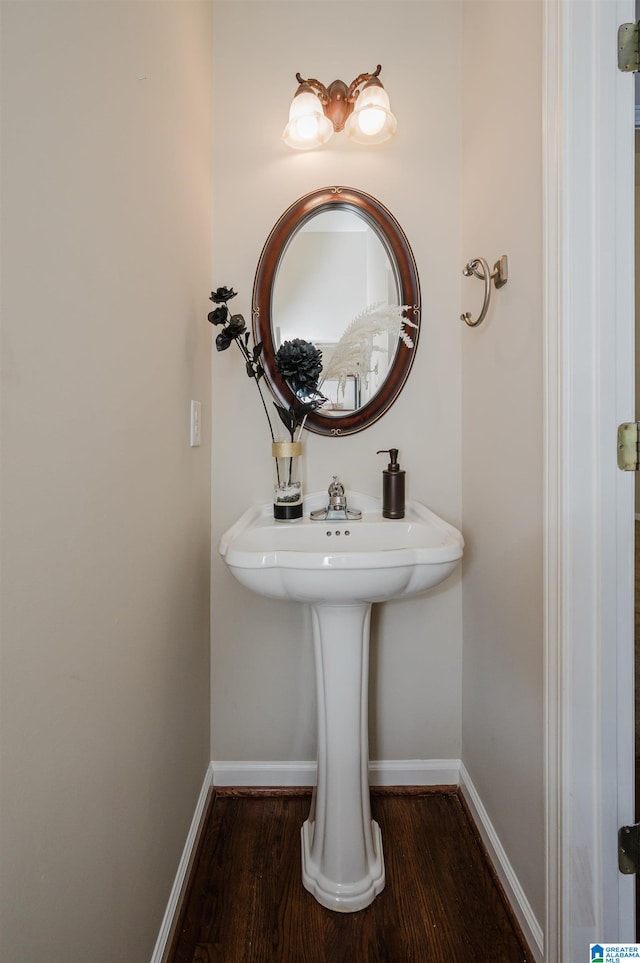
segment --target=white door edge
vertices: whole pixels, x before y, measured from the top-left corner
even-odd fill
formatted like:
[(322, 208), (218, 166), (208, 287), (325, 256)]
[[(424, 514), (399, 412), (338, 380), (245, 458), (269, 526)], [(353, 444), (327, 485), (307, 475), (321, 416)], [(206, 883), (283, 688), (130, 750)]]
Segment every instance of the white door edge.
[(615, 461), (615, 429), (618, 422), (635, 418), (633, 351), (633, 78), (616, 70), (617, 25), (634, 20), (634, 0), (580, 3), (569, 0), (545, 0), (544, 6), (544, 99), (545, 437), (545, 677), (547, 873), (546, 963), (586, 960), (590, 941), (634, 942), (634, 879), (617, 872), (617, 826), (633, 820), (633, 475), (618, 472)]

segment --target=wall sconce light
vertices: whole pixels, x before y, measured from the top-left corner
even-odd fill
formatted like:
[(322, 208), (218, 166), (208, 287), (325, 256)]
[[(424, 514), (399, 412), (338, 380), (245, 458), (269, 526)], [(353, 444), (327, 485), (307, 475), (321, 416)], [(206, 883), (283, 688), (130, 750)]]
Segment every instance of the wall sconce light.
[(397, 121), (390, 109), (389, 97), (378, 77), (382, 68), (379, 64), (374, 73), (361, 73), (348, 87), (342, 80), (334, 80), (328, 88), (315, 79), (303, 79), (298, 72), (296, 78), (299, 85), (291, 105), (288, 123), (282, 135), (287, 146), (298, 149), (310, 149), (326, 143), (334, 133), (346, 129), (348, 135), (354, 142), (362, 144), (378, 144), (388, 140), (396, 131)]

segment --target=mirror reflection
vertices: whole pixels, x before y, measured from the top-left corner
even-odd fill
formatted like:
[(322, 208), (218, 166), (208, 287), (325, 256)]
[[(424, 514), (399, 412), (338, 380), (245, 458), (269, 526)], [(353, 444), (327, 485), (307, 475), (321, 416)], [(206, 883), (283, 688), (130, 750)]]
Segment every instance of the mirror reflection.
[(375, 395), (385, 380), (397, 349), (400, 324), (398, 283), (392, 261), (379, 235), (360, 213), (347, 209), (321, 210), (307, 219), (293, 236), (279, 264), (273, 292), (271, 325), (276, 351), (283, 342), (298, 337), (311, 342), (322, 350), (323, 368), (322, 392), (328, 399), (323, 408), (324, 413), (331, 416), (358, 409)]

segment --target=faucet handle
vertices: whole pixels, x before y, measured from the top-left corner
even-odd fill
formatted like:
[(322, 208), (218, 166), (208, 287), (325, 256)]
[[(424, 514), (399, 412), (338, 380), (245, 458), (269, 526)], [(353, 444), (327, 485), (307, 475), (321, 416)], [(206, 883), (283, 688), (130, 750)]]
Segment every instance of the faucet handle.
[(329, 506), (333, 508), (346, 508), (346, 503), (345, 490), (337, 475), (333, 475), (333, 480), (330, 484), (328, 489), (329, 499)]
[(338, 476), (334, 474), (332, 482), (329, 484), (328, 491), (329, 495), (333, 497), (336, 496), (344, 496), (344, 487), (339, 480)]

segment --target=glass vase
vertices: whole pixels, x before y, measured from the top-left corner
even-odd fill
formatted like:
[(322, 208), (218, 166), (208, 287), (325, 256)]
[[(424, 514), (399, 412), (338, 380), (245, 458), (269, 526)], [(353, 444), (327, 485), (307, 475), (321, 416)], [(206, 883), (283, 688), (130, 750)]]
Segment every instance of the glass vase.
[(272, 446), (272, 453), (274, 460), (275, 479), (274, 488), (274, 516), (276, 520), (288, 521), (303, 518), (303, 507), (302, 484), (300, 478), (300, 470), (302, 450), (302, 442), (274, 442)]

